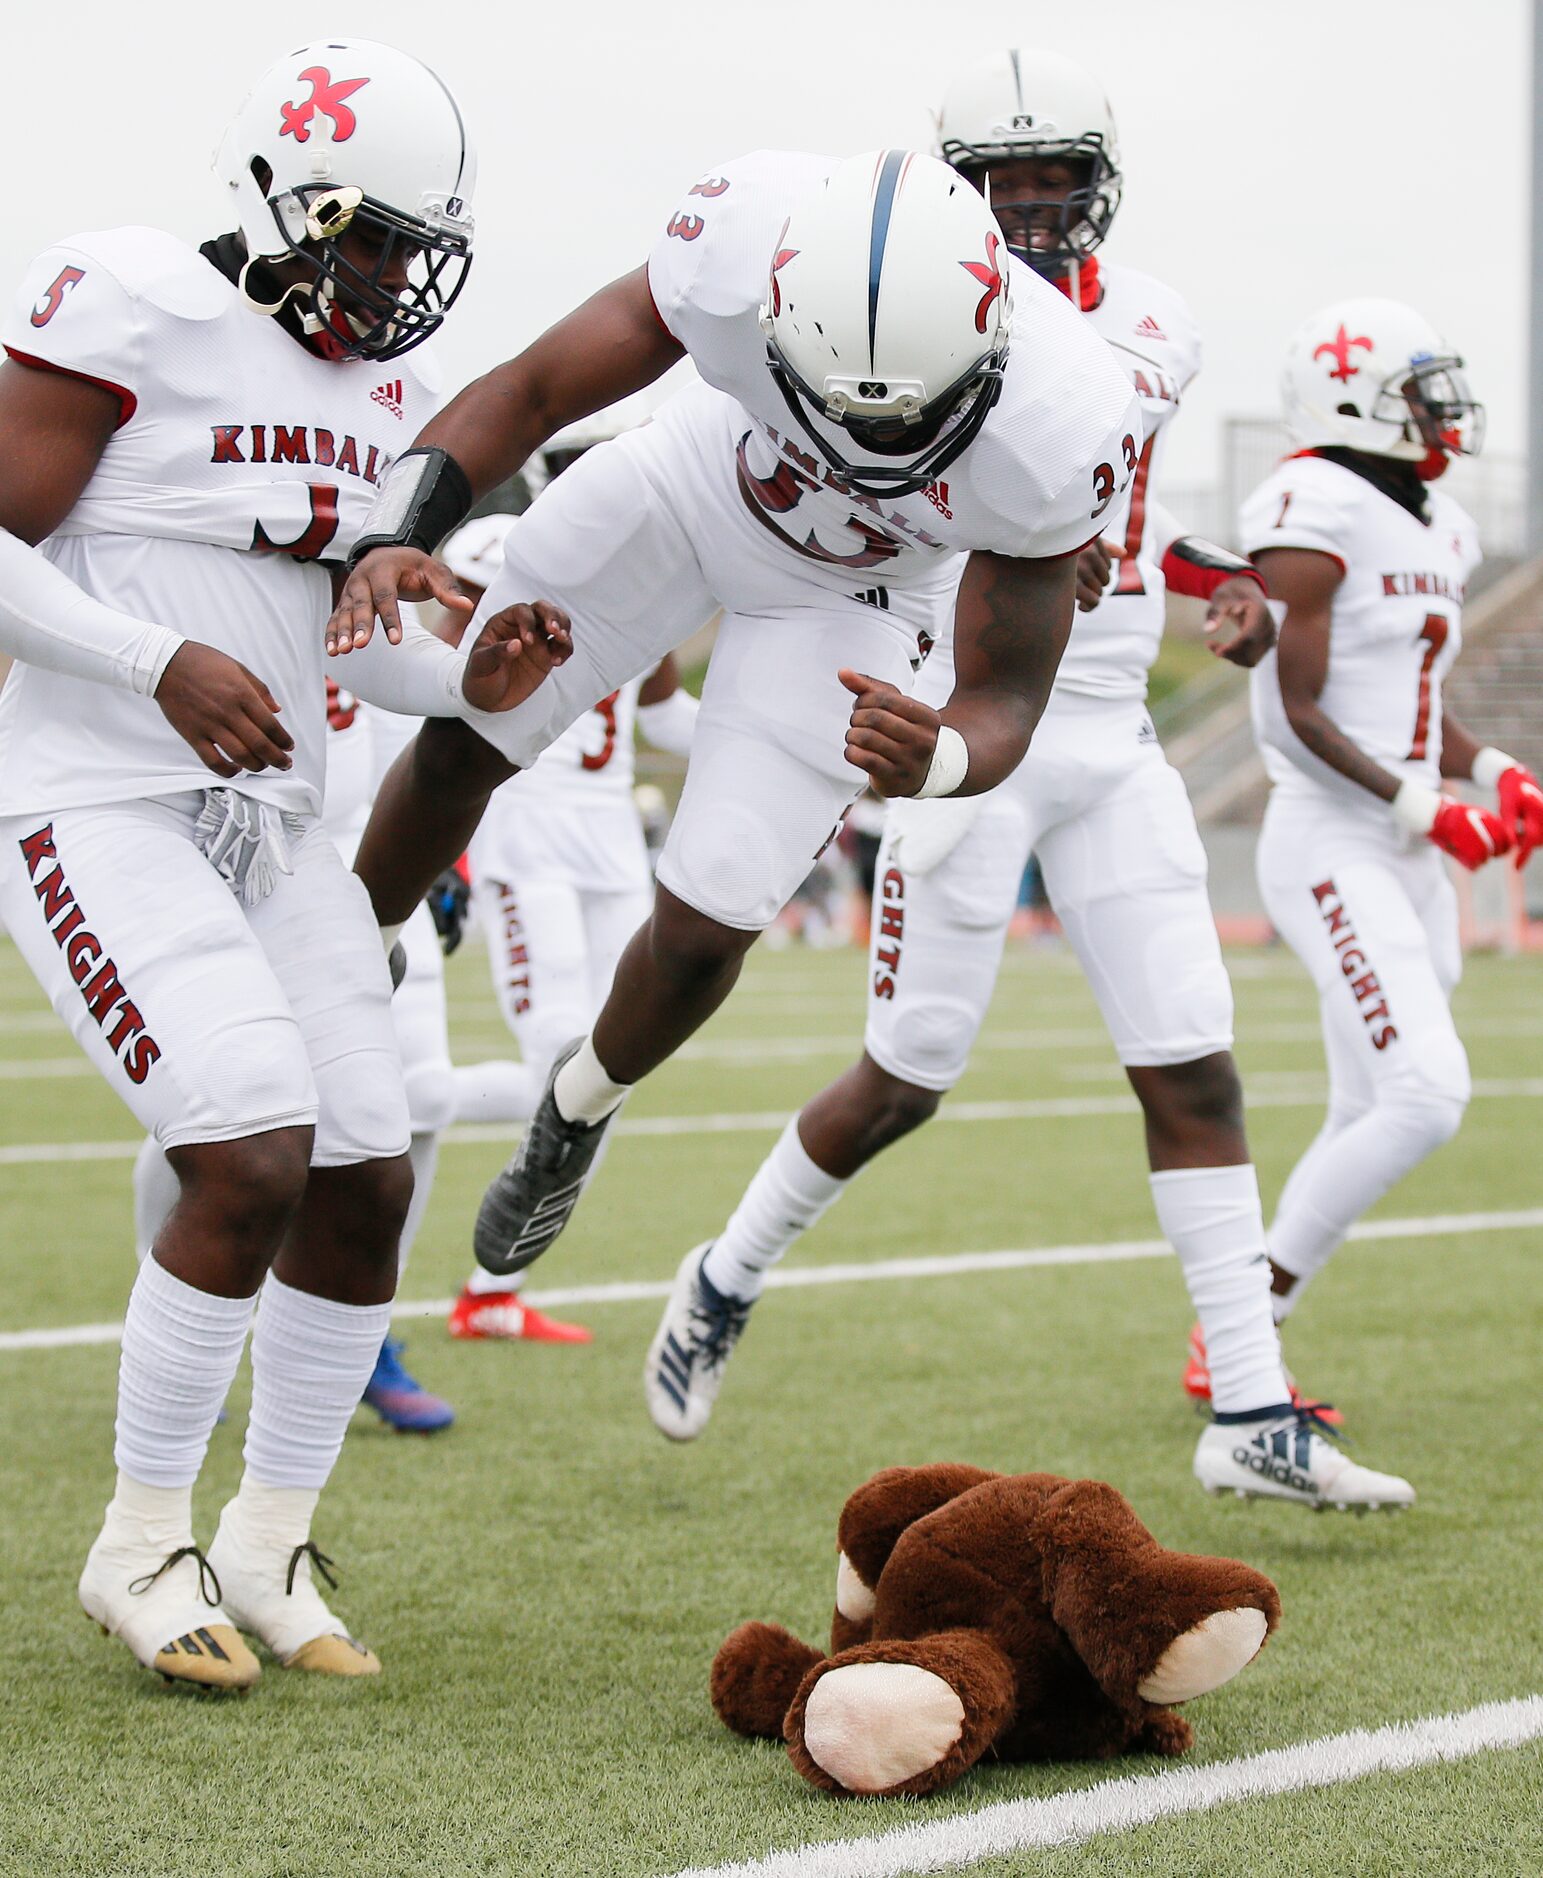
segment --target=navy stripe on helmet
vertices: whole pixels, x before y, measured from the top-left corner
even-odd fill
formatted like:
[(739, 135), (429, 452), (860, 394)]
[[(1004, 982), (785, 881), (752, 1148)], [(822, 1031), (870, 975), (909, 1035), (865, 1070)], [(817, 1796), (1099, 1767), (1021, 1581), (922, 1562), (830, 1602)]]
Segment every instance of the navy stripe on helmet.
[(906, 150), (892, 149), (884, 154), (875, 187), (870, 236), (868, 295), (868, 318), (871, 370), (875, 368), (876, 325), (881, 274), (889, 226), (901, 175), (909, 154)]

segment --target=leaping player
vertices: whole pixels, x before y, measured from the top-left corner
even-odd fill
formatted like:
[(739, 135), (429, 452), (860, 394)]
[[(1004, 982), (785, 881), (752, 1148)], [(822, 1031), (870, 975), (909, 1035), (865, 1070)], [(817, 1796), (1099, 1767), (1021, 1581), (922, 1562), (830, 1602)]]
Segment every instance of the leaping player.
[[(1459, 1128), (1471, 1090), (1468, 1063), (1449, 1005), (1461, 968), (1456, 898), (1442, 856), (1474, 870), (1513, 848), (1519, 867), (1543, 840), (1543, 791), (1528, 768), (1480, 740), (1442, 708), (1442, 684), (1460, 648), (1463, 590), (1481, 555), (1473, 520), (1436, 482), (1454, 456), (1476, 453), (1482, 443), (1483, 411), (1470, 395), (1459, 359), (1422, 315), (1393, 300), (1357, 299), (1326, 308), (1305, 323), (1289, 346), (1282, 383), (1287, 426), (1299, 447), (1242, 505), (1239, 537), (1285, 610), (1277, 651), (1257, 668), (1252, 682), (1256, 731), (1272, 786), (1257, 855), (1265, 908), (1316, 984), (1330, 1080), (1329, 1110), (1319, 1134), (1287, 1179), (1269, 1233), (1276, 1317), (1284, 1318), (1363, 1212)], [(1443, 792), (1443, 781), (1467, 779), (1496, 794), (1495, 813)]]
[[(1311, 1505), (1394, 1505), (1413, 1498), (1407, 1483), (1349, 1462), (1294, 1400), (1271, 1315), (1261, 1198), (1246, 1139), (1241, 1088), (1231, 1053), (1233, 1000), (1206, 892), (1206, 861), (1184, 786), (1157, 744), (1146, 709), (1147, 674), (1159, 648), (1168, 589), (1208, 598), (1217, 650), (1243, 665), (1257, 660), (1274, 636), (1260, 580), (1245, 560), (1184, 533), (1155, 502), (1153, 482), (1170, 423), (1199, 365), (1200, 340), (1188, 308), (1169, 287), (1100, 255), (1123, 189), (1115, 124), (1100, 84), (1084, 70), (1052, 53), (1012, 50), (965, 72), (950, 89), (940, 116), (941, 151), (962, 178), (988, 195), (1016, 256), (1063, 292), (1118, 359), (1141, 399), (1146, 430), (1111, 585), (1107, 549), (1084, 556), (1083, 604), (1031, 749), (1010, 779), (987, 795), (962, 801), (892, 803), (878, 873), (864, 1055), (791, 1122), (717, 1239), (686, 1254), (647, 1360), (644, 1391), (655, 1425), (676, 1441), (700, 1435), (766, 1272), (881, 1150), (928, 1120), (961, 1076), (991, 999), (1025, 861), (1036, 854), (1050, 898), (1093, 990), (1143, 1114), (1153, 1202), (1209, 1339), (1215, 1419), (1199, 1438), (1193, 1470), (1207, 1489), (1272, 1495)], [(942, 705), (954, 679), (942, 645), (925, 665), (917, 696)]]
[[(485, 1196), (475, 1243), (480, 1264), (506, 1274), (530, 1264), (562, 1231), (619, 1103), (725, 1000), (752, 943), (788, 900), (866, 780), (891, 795), (981, 793), (1018, 766), (1043, 707), (1071, 621), (1078, 552), (1100, 528), (1136, 472), (1143, 445), (1139, 404), (1105, 344), (1065, 299), (1009, 253), (986, 202), (935, 158), (895, 149), (844, 161), (763, 151), (703, 175), (666, 219), (645, 267), (612, 284), (514, 360), (463, 392), (394, 469), (330, 627), (337, 651), (369, 642), (378, 616), (394, 631), (397, 592), (454, 594), (425, 548), (560, 427), (627, 396), (688, 354), (704, 380), (670, 400), (648, 426), (590, 450), (517, 521), (476, 620), (514, 595), (543, 596), (574, 619), (573, 654), (521, 711), (477, 723), (482, 738), (430, 724), (384, 786), (357, 864), (386, 926), (407, 917), (431, 879), (470, 839), (493, 786), (532, 760), (577, 718), (725, 608), (703, 694), (684, 793), (660, 862), (654, 911), (626, 949), (594, 1029), (562, 1054), (515, 1158)], [(919, 640), (940, 638), (952, 622), (957, 683), (941, 711), (909, 697)]]
[[(19, 657), (0, 704), (0, 915), (60, 1016), (174, 1164), (181, 1192), (133, 1286), (123, 1328), (116, 1435), (117, 1487), (79, 1583), (85, 1610), (166, 1678), (243, 1687), (260, 1672), (237, 1627), (257, 1636), (281, 1665), (352, 1677), (380, 1667), (327, 1606), (313, 1578), (312, 1514), (389, 1323), (399, 1233), (411, 1190), (407, 1112), (389, 1012), (390, 982), (365, 897), (319, 826), (324, 742), (323, 630), (332, 582), (388, 463), (435, 404), (434, 380), (411, 351), (441, 323), (470, 262), (473, 158), (453, 96), (429, 69), (390, 48), (352, 39), (302, 47), (265, 73), (230, 127), (215, 163), (235, 231), (197, 250), (151, 227), (75, 236), (36, 259), (2, 328), (8, 358), (0, 370), (0, 644)], [(419, 714), (516, 703), (566, 651), (566, 633), (549, 608), (492, 618), (466, 660), (421, 631), (374, 664), (350, 662), (348, 683), (388, 707)], [(194, 1537), (190, 1495), (267, 1277), (252, 1339), (253, 1398), (243, 1481), (206, 1553)]]
[[(621, 952), (650, 912), (653, 872), (634, 795), (636, 729), (654, 747), (688, 755), (698, 701), (680, 685), (673, 655), (667, 655), (654, 672), (621, 685), (563, 733), (530, 768), (495, 790), (469, 850), (476, 905), (486, 937), (493, 988), (503, 1017), (519, 1044), (521, 1061), (461, 1066), (454, 1071), (457, 1119), (468, 1121), (524, 1121), (533, 1115), (559, 1052), (591, 1026), (609, 990)], [(448, 1327), (455, 1338), (562, 1342), (589, 1341), (590, 1331), (546, 1314), (521, 1296), (523, 1274), (490, 1273), (478, 1265), (452, 1306)], [(467, 522), (441, 549), (443, 559), (471, 599), (478, 601), (498, 571), (512, 515), (489, 515)], [(553, 477), (601, 439), (560, 437), (542, 456)]]

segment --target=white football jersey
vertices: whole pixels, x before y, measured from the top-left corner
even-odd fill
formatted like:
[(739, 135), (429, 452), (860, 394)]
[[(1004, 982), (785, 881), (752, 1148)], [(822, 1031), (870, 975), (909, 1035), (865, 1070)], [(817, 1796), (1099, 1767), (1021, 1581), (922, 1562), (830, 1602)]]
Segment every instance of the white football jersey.
[[(238, 778), (241, 791), (296, 811), (320, 811), (324, 762), (323, 626), (332, 602), (327, 563), (345, 559), (386, 468), (436, 408), (436, 382), (421, 352), (383, 364), (324, 361), (243, 301), (234, 285), (194, 248), (156, 229), (132, 227), (79, 236), (48, 250), (33, 263), (0, 332), (11, 357), (97, 382), (117, 393), (122, 417), (79, 501), (42, 551), (82, 588), (105, 603), (218, 647), (243, 662), (268, 685), (296, 742), (293, 770)], [(5, 689), (10, 729), (0, 764), (0, 810), (29, 812), (206, 787), (211, 777), (148, 698), (25, 668)]]
[(635, 781), (635, 749), (637, 702), (643, 679), (636, 677), (586, 711), (542, 753), (528, 771), (519, 798), (530, 802), (538, 792), (543, 801), (560, 801), (564, 808), (582, 809), (589, 804), (622, 800), (630, 802)]
[(1109, 345), (1140, 399), (1145, 436), (1124, 515), (1111, 537), (1125, 551), (1100, 604), (1090, 612), (1078, 611), (1056, 677), (1056, 689), (1101, 697), (1144, 698), (1149, 672), (1160, 647), (1166, 615), (1166, 587), (1150, 511), (1168, 428), (1201, 363), (1200, 335), (1185, 301), (1175, 291), (1136, 269), (1100, 263), (1101, 300), (1082, 316)]
[[(1287, 459), (1241, 506), (1239, 521), (1240, 547), (1251, 554), (1273, 547), (1311, 549), (1338, 561), (1344, 576), (1332, 599), (1329, 671), (1319, 702), (1326, 715), (1368, 755), (1397, 776), (1439, 788), (1442, 735), (1441, 685), (1461, 646), (1461, 606), (1470, 574), (1481, 557), (1475, 524), (1459, 504), (1436, 486), (1427, 492), (1431, 522), (1423, 522), (1354, 471), (1310, 452)], [(1382, 814), (1384, 805), (1307, 751), (1289, 728), (1281, 699), (1274, 652), (1252, 671), (1251, 688), (1255, 730), (1272, 784), (1296, 792), (1329, 793), (1351, 806)]]
[(845, 592), (858, 585), (925, 583), (958, 552), (982, 549), (1015, 557), (1048, 557), (1076, 550), (1093, 538), (1136, 471), (1142, 445), (1141, 410), (1126, 378), (1086, 319), (1018, 260), (1008, 261), (1015, 314), (1002, 392), (979, 435), (939, 480), (918, 494), (877, 498), (854, 492), (828, 468), (770, 377), (759, 311), (767, 295), (773, 250), (791, 209), (836, 167), (828, 157), (757, 151), (698, 181), (669, 220), (648, 258), (648, 282), (661, 320), (687, 351), (704, 381), (735, 402), (740, 429), (732, 471), (746, 507), (813, 582)]

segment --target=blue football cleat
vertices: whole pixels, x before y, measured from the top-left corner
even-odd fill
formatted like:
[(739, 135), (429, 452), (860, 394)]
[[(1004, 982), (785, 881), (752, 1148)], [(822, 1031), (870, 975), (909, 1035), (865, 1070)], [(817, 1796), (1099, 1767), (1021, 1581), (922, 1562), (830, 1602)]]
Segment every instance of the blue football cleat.
[(383, 1343), (372, 1375), (363, 1395), (363, 1402), (372, 1407), (385, 1423), (398, 1431), (428, 1433), (449, 1427), (455, 1420), (454, 1410), (445, 1400), (425, 1390), (403, 1367), (400, 1358), (403, 1344), (388, 1337)]

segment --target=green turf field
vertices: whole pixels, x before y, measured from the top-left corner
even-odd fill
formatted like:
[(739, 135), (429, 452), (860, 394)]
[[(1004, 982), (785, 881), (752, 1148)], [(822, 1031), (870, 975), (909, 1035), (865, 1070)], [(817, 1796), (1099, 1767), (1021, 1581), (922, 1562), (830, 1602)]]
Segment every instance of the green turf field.
[[(26, 1878), (459, 1878), (463, 1873), (645, 1878), (1089, 1787), (1154, 1765), (987, 1767), (929, 1803), (834, 1803), (799, 1783), (781, 1752), (736, 1742), (717, 1725), (704, 1691), (713, 1648), (742, 1617), (766, 1616), (817, 1639), (829, 1617), (835, 1518), (846, 1492), (879, 1465), (941, 1457), (1110, 1478), (1169, 1545), (1238, 1553), (1278, 1579), (1286, 1617), (1273, 1646), (1234, 1684), (1192, 1708), (1200, 1763), (1543, 1691), (1538, 1226), (1430, 1231), (1432, 1216), (1543, 1209), (1543, 959), (1473, 961), (1458, 1007), (1480, 1089), (1459, 1139), (1410, 1179), (1381, 1213), (1428, 1226), (1350, 1245), (1288, 1325), (1288, 1355), (1305, 1385), (1345, 1407), (1359, 1458), (1413, 1478), (1422, 1497), (1408, 1516), (1358, 1519), (1204, 1498), (1188, 1477), (1197, 1419), (1177, 1388), (1189, 1315), (1174, 1262), (1152, 1258), (776, 1290), (759, 1306), (706, 1437), (676, 1450), (647, 1423), (638, 1380), (657, 1301), (565, 1305), (597, 1333), (587, 1349), (451, 1345), (435, 1316), (405, 1321), (411, 1366), (460, 1409), (456, 1429), (431, 1441), (390, 1435), (360, 1416), (317, 1527), (344, 1572), (337, 1607), (386, 1661), (380, 1682), (333, 1686), (272, 1670), (249, 1696), (221, 1701), (166, 1689), (97, 1635), (75, 1605), (74, 1580), (108, 1494), (116, 1351), (107, 1343), (14, 1348), (9, 1332), (113, 1321), (130, 1284), (129, 1117), (83, 1067), (8, 946), (0, 941), (0, 1566), (0, 1873)], [(796, 1254), (800, 1265), (1148, 1239), (1155, 1234), (1135, 1120), (1084, 986), (1058, 949), (1012, 952), (988, 1037), (954, 1114), (878, 1165)], [(536, 1290), (669, 1278), (682, 1251), (719, 1225), (786, 1112), (845, 1064), (860, 1028), (860, 956), (796, 952), (755, 957), (727, 1011), (637, 1097), (597, 1188), (537, 1275)], [(1320, 1791), (1252, 1800), (1067, 1847), (976, 1864), (979, 1873), (1347, 1876), (1543, 1872), (1543, 1756), (1536, 1745)], [(1267, 1198), (1317, 1126), (1321, 1063), (1305, 981), (1285, 954), (1237, 955), (1240, 1049)], [(500, 1147), (451, 1142), (403, 1297), (442, 1298), (464, 1275), (470, 1214)], [(475, 946), (450, 976), (456, 1052), (463, 1061), (504, 1050)], [(244, 1380), (197, 1493), (202, 1536), (238, 1476)], [(991, 1117), (990, 1102), (1042, 1104), (1032, 1116)], [(65, 1160), (57, 1144), (109, 1144)]]

